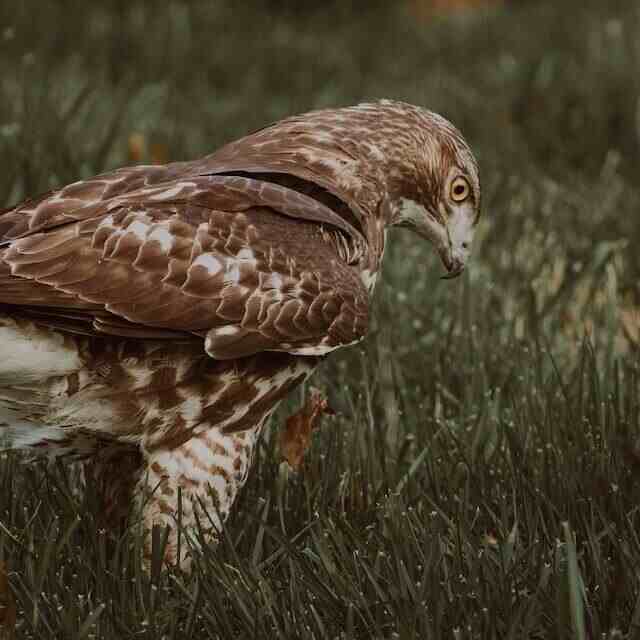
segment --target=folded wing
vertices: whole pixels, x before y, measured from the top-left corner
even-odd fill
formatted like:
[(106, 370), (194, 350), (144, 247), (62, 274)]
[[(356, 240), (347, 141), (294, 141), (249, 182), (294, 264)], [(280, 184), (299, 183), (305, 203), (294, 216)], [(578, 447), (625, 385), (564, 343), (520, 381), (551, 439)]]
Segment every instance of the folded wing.
[(271, 350), (316, 356), (362, 338), (367, 328), (368, 296), (355, 267), (340, 259), (328, 230), (349, 235), (353, 231), (333, 211), (312, 198), (277, 185), (236, 176), (196, 176), (156, 182), (139, 175), (129, 179), (129, 187), (108, 198), (80, 197), (80, 187), (65, 196), (58, 193), (0, 217), (0, 303), (36, 308), (41, 316), (87, 318), (94, 332), (134, 337), (169, 337), (195, 334), (204, 337), (207, 353), (220, 360)]

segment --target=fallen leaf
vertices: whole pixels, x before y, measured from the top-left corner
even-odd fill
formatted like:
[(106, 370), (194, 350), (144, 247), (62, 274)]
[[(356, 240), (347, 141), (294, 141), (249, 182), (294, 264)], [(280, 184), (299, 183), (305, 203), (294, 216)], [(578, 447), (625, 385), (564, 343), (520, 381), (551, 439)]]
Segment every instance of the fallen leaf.
[(313, 430), (318, 426), (321, 414), (334, 415), (334, 411), (330, 408), (326, 399), (319, 390), (312, 388), (308, 400), (302, 409), (287, 418), (284, 430), (281, 434), (280, 445), (282, 456), (294, 470), (298, 470), (302, 463), (304, 455), (310, 444)]
[(129, 135), (128, 142), (128, 160), (131, 162), (139, 162), (143, 160), (146, 154), (146, 141), (145, 137), (142, 133), (134, 132)]
[(169, 160), (169, 151), (167, 146), (163, 144), (159, 143), (152, 143), (150, 146), (150, 159), (153, 164), (166, 164)]
[(483, 539), (484, 544), (492, 546), (494, 546), (498, 545), (498, 540), (493, 533), (489, 532), (484, 534)]

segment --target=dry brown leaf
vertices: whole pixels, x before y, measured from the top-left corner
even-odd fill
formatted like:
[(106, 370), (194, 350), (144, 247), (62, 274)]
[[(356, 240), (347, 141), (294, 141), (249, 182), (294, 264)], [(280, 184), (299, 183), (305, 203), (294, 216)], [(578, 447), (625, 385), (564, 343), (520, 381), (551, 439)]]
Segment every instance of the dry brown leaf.
[(488, 532), (484, 534), (483, 539), (483, 543), (490, 546), (494, 546), (498, 545), (498, 540), (493, 533), (489, 532)]
[(280, 438), (280, 446), (283, 457), (294, 470), (298, 470), (302, 463), (304, 455), (310, 444), (313, 430), (318, 426), (321, 414), (334, 414), (322, 392), (312, 387), (310, 396), (304, 407), (294, 414), (287, 418), (285, 426)]
[(133, 163), (142, 162), (156, 164), (165, 164), (169, 162), (169, 150), (166, 144), (155, 142), (149, 142), (144, 134), (139, 132), (132, 132), (128, 138), (128, 160)]
[(150, 159), (153, 164), (165, 164), (169, 162), (169, 151), (167, 146), (163, 144), (159, 143), (152, 143), (150, 146)]
[(146, 140), (144, 134), (137, 132), (129, 134), (128, 143), (128, 160), (131, 162), (139, 162), (143, 160), (146, 154)]
[(4, 562), (0, 560), (0, 640), (10, 640), (15, 637), (16, 615), (16, 605), (14, 597), (9, 585), (9, 583), (6, 566)]

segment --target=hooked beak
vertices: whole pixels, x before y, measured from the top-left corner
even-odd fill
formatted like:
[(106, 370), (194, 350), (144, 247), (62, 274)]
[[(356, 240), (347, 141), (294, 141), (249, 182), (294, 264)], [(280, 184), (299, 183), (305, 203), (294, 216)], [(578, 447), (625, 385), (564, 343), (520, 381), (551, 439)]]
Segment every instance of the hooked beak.
[(430, 213), (421, 205), (409, 200), (401, 201), (400, 214), (397, 224), (411, 228), (420, 236), (430, 241), (438, 253), (447, 273), (442, 279), (452, 279), (461, 275), (464, 270), (470, 254), (470, 249), (475, 229), (474, 217), (464, 210), (456, 210), (446, 219), (444, 212)]
[(464, 259), (459, 256), (454, 257), (454, 253), (452, 247), (448, 246), (445, 251), (440, 251), (440, 256), (443, 264), (447, 270), (447, 274), (440, 277), (440, 279), (452, 279), (461, 275), (465, 269), (466, 263), (466, 259)]
[(452, 279), (462, 274), (470, 255), (471, 245), (475, 231), (474, 216), (464, 209), (458, 209), (453, 211), (448, 219), (441, 218), (440, 226), (444, 231), (441, 235), (446, 237), (442, 237), (438, 250), (442, 261), (448, 273), (442, 279)]
[(470, 247), (473, 230), (469, 229), (461, 234), (460, 223), (456, 224), (455, 218), (445, 222), (430, 218), (422, 229), (416, 229), (422, 236), (431, 241), (436, 249), (447, 272), (441, 279), (452, 279), (461, 275), (465, 268), (470, 254)]

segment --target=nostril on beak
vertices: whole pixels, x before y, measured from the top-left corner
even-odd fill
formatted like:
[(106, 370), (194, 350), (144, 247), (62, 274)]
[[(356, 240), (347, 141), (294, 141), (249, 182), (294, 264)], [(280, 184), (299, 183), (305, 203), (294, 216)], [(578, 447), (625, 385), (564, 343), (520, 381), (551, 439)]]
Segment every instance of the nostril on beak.
[(468, 242), (464, 242), (461, 244), (461, 248), (466, 250), (467, 249), (469, 248), (469, 244)]

